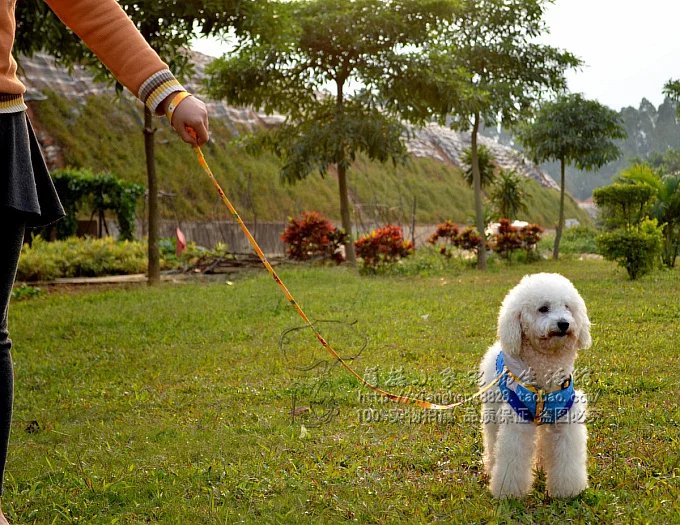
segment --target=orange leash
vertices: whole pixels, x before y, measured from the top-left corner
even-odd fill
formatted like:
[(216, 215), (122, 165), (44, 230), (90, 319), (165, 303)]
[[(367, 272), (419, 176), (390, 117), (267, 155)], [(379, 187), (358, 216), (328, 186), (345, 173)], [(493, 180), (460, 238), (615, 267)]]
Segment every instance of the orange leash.
[[(193, 146), (199, 163), (210, 178), (223, 201), (243, 231), (265, 267), (281, 289), (285, 297), (296, 310), (300, 316), (311, 329), (323, 347), (351, 374), (363, 384), (378, 393), (398, 403), (414, 405), (424, 409), (443, 410), (450, 410), (482, 395), (498, 382), (500, 376), (473, 395), (459, 402), (443, 405), (430, 402), (425, 400), (398, 395), (387, 392), (368, 382), (345, 362), (317, 330), (276, 273), (247, 227), (219, 185), (206, 161), (200, 147)], [(196, 137), (195, 133), (189, 129), (192, 136)]]

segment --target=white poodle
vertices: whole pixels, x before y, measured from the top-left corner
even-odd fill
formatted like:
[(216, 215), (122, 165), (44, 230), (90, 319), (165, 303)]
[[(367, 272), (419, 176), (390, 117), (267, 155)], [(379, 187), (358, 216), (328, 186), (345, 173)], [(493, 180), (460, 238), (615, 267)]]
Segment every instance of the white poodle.
[(488, 385), (498, 378), (497, 383), (484, 394), (482, 413), (485, 470), (490, 479), (490, 490), (495, 497), (523, 497), (532, 489), (534, 466), (545, 471), (548, 493), (554, 497), (573, 497), (588, 486), (586, 464), (587, 455), (586, 402), (585, 394), (573, 388), (572, 377), (577, 351), (591, 346), (590, 323), (584, 301), (570, 281), (561, 275), (541, 273), (526, 276), (508, 293), (501, 306), (498, 323), (498, 340), (487, 352), (481, 364), (482, 383)]

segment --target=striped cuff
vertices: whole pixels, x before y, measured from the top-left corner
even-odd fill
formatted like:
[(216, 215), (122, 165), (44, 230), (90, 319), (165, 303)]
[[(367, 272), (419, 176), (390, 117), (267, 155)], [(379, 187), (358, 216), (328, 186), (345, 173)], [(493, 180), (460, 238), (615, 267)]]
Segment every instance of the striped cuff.
[(28, 110), (24, 101), (22, 94), (0, 94), (0, 113), (15, 113)]
[(175, 92), (186, 91), (169, 70), (161, 70), (153, 75), (143, 83), (139, 90), (138, 97), (152, 112), (157, 114), (157, 110), (159, 105), (166, 97)]

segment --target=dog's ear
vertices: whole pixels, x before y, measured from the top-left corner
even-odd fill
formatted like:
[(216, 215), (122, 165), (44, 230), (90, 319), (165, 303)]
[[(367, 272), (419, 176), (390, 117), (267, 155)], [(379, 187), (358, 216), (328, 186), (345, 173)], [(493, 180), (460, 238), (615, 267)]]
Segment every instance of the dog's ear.
[(521, 310), (514, 307), (514, 302), (507, 297), (504, 301), (499, 314), (497, 335), (500, 341), (503, 352), (507, 355), (514, 357), (518, 356), (521, 348), (522, 338), (521, 315)]
[(584, 303), (583, 307), (582, 314), (578, 316), (578, 323), (580, 330), (578, 335), (577, 344), (579, 349), (588, 349), (591, 345), (592, 342), (590, 332), (591, 323), (587, 315), (587, 312)]

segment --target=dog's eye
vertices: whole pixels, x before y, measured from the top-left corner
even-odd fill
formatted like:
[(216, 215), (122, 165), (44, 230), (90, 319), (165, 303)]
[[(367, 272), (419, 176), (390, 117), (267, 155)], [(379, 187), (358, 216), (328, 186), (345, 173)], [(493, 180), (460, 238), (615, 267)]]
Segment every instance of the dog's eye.
[(538, 311), (541, 313), (548, 313), (550, 309), (549, 308), (548, 306), (541, 306)]

